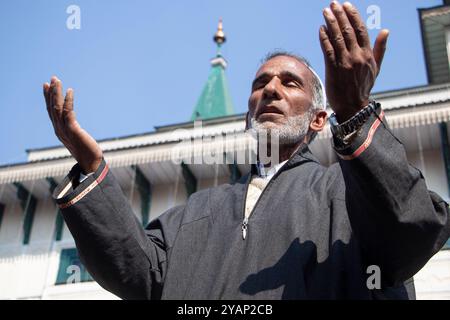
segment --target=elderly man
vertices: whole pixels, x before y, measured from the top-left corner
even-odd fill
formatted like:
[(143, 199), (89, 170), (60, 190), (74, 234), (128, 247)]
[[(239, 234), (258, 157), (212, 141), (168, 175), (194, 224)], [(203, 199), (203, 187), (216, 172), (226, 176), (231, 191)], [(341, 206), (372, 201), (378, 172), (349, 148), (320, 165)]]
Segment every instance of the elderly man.
[[(78, 162), (55, 192), (54, 196), (73, 235), (82, 261), (97, 282), (106, 289), (125, 299), (378, 299), (383, 298), (414, 299), (413, 275), (444, 245), (450, 234), (450, 222), (447, 204), (435, 193), (428, 191), (420, 171), (408, 164), (404, 147), (389, 130), (380, 104), (369, 99), (370, 92), (379, 73), (388, 35), (387, 29), (381, 31), (372, 50), (366, 29), (355, 6), (333, 2), (323, 13), (327, 25), (320, 28), (320, 40), (326, 64), (326, 90), (329, 103), (334, 112), (330, 119), (334, 147), (340, 162), (327, 168), (319, 164), (308, 148), (308, 144), (326, 124), (325, 100), (320, 80), (304, 59), (288, 53), (276, 53), (269, 56), (257, 72), (252, 88), (247, 117), (247, 127), (279, 137), (279, 163), (258, 164), (240, 183), (223, 185), (192, 194), (185, 205), (172, 208), (152, 222), (144, 229), (135, 217), (129, 204), (103, 158), (102, 152), (95, 140), (78, 125), (73, 109), (73, 91), (69, 89), (64, 99), (61, 82), (55, 77), (43, 87), (49, 114), (58, 137)], [(380, 270), (380, 288), (370, 285), (368, 270)]]

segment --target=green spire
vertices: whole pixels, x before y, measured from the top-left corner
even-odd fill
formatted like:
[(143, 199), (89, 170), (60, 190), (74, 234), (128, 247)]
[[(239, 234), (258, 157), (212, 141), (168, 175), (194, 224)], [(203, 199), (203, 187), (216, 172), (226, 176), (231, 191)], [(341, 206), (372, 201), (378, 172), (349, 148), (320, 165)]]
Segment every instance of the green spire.
[(217, 52), (216, 57), (211, 60), (212, 67), (206, 84), (201, 94), (191, 117), (192, 121), (200, 119), (208, 119), (230, 115), (234, 114), (234, 110), (228, 88), (228, 86), (225, 74), (225, 70), (227, 65), (226, 61), (222, 56), (220, 52), (220, 47), (226, 40), (225, 34), (223, 33), (222, 26), (222, 21), (220, 18), (218, 30), (214, 36), (214, 40), (217, 45)]

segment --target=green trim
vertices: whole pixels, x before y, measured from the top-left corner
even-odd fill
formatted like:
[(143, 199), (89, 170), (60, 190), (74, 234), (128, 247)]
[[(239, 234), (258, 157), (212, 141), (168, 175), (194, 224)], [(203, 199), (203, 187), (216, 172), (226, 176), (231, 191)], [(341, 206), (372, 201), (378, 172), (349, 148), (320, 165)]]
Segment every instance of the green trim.
[[(58, 241), (62, 240), (63, 231), (64, 227), (64, 220), (61, 213), (59, 208), (58, 207), (56, 214), (55, 226), (54, 235), (54, 241)], [(52, 178), (51, 177), (47, 177), (46, 179), (49, 184), (49, 188), (51, 193), (53, 194), (53, 192), (57, 186), (58, 185), (56, 181)]]
[(138, 191), (140, 195), (141, 205), (141, 209), (142, 225), (146, 227), (149, 221), (151, 202), (151, 184), (142, 172), (138, 166), (132, 165), (132, 167), (135, 171), (135, 183), (137, 187)]
[(52, 178), (51, 177), (47, 177), (46, 179), (49, 184), (49, 188), (51, 193), (53, 193), (53, 192), (57, 186), (58, 185), (56, 181)]
[(230, 173), (230, 181), (231, 183), (235, 183), (242, 177), (242, 173), (240, 171), (236, 163), (235, 162), (232, 164), (228, 164), (228, 166)]
[(79, 279), (81, 283), (82, 282), (93, 281), (93, 279), (84, 266), (81, 262), (76, 248), (65, 249), (61, 250), (60, 256), (60, 260), (56, 282), (56, 285), (64, 284), (73, 283), (74, 279), (72, 276), (74, 275), (73, 270), (67, 269), (71, 266), (78, 266), (80, 271)]
[(23, 224), (23, 236), (22, 243), (25, 245), (29, 244), (35, 212), (36, 211), (37, 201), (35, 197), (20, 183), (13, 183), (17, 188), (17, 196), (20, 202), (21, 207), (25, 214)]
[(448, 132), (447, 123), (443, 122), (445, 123), (439, 123), (440, 134), (441, 140), (441, 146), (442, 154), (444, 162), (445, 170), (447, 179), (447, 183), (449, 195), (450, 195), (450, 149), (448, 137)]
[(55, 237), (54, 241), (61, 241), (62, 239), (63, 232), (64, 226), (64, 221), (63, 217), (59, 208), (58, 209), (56, 214), (55, 229), (54, 233)]
[(0, 229), (1, 231), (1, 227), (4, 214), (5, 206), (4, 204), (0, 203)]
[(450, 237), (445, 244), (443, 248), (445, 250), (449, 250), (450, 248)]
[(181, 164), (183, 177), (185, 181), (185, 186), (188, 197), (197, 191), (197, 180), (195, 176), (189, 168), (183, 161)]
[(25, 217), (23, 225), (23, 244), (25, 245), (29, 244), (31, 235), (33, 221), (34, 221), (35, 212), (37, 204), (37, 200), (32, 196), (28, 197), (30, 198), (28, 209), (26, 210)]

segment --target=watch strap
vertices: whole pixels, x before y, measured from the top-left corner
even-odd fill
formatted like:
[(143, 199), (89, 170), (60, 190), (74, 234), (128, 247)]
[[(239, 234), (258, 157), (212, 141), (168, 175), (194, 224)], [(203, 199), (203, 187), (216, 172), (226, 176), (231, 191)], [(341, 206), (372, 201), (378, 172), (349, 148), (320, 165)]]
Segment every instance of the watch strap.
[(340, 125), (338, 122), (336, 116), (334, 113), (330, 116), (330, 127), (333, 134), (335, 136), (338, 138), (343, 139), (350, 134), (358, 130), (375, 111), (380, 105), (377, 101), (371, 100), (369, 104), (358, 112), (352, 117)]

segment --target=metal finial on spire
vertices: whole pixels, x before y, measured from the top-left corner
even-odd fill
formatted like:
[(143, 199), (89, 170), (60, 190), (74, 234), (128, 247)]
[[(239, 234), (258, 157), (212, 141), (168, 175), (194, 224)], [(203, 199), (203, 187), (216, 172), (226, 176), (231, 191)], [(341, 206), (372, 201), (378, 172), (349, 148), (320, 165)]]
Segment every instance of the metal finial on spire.
[(219, 47), (226, 41), (226, 37), (224, 32), (223, 31), (222, 18), (219, 19), (219, 20), (217, 32), (215, 34), (213, 40), (214, 38), (214, 42), (216, 42)]

